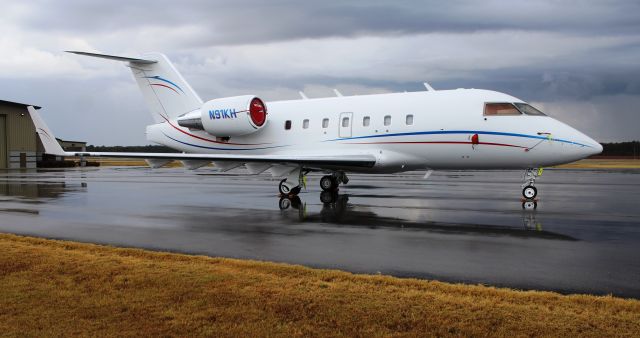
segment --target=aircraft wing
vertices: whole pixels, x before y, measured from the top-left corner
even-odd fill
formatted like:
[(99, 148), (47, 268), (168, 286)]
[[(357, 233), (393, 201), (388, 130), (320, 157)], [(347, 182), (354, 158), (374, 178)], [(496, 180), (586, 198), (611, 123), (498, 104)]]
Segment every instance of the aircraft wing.
[(215, 162), (220, 161), (246, 163), (294, 164), (300, 164), (313, 167), (334, 166), (365, 167), (366, 168), (373, 167), (376, 162), (375, 156), (366, 154), (360, 155), (303, 155), (299, 156), (283, 155), (248, 155), (226, 154), (203, 154), (181, 153), (147, 153), (103, 152), (65, 152), (59, 156), (74, 156), (97, 157), (120, 158), (135, 158), (153, 160), (170, 160), (193, 161), (211, 161)]
[(68, 157), (80, 157), (137, 158), (146, 160), (153, 167), (159, 167), (173, 160), (180, 160), (189, 168), (194, 169), (213, 162), (223, 170), (228, 170), (248, 163), (247, 168), (254, 172), (261, 172), (271, 167), (279, 165), (285, 166), (300, 165), (310, 168), (347, 167), (370, 168), (376, 164), (376, 158), (371, 154), (313, 155), (254, 155), (220, 154), (169, 153), (142, 153), (108, 152), (67, 152), (63, 150), (48, 127), (34, 108), (29, 105), (28, 110), (31, 116), (46, 153), (52, 155)]

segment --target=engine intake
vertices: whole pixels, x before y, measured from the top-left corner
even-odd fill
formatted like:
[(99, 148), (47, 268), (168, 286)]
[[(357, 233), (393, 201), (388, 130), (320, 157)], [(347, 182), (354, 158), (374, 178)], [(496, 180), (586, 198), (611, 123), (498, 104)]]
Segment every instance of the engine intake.
[(200, 111), (194, 111), (179, 118), (177, 122), (180, 126), (198, 130), (203, 130), (213, 135), (221, 137), (246, 135), (254, 132), (265, 126), (267, 119), (267, 111), (266, 106), (260, 98), (252, 95), (245, 95), (211, 100), (203, 104)]

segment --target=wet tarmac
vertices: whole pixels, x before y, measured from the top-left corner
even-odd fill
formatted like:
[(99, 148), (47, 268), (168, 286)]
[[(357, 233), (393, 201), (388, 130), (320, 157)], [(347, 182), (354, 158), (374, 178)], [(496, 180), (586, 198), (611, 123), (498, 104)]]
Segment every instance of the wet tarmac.
[(0, 231), (29, 235), (158, 250), (293, 263), (316, 267), (341, 269), (350, 271), (493, 285), (524, 289), (552, 290), (567, 293), (613, 294), (618, 296), (640, 298), (640, 170), (547, 170), (538, 182), (539, 202), (524, 209), (520, 197), (521, 171), (462, 172), (436, 172), (425, 182), (422, 172), (393, 175), (353, 175), (337, 196), (321, 195), (317, 175), (309, 175), (309, 187), (294, 200), (280, 200), (276, 193), (278, 180), (267, 175), (249, 176), (237, 172), (220, 174), (206, 168), (198, 170), (129, 168), (0, 172)]

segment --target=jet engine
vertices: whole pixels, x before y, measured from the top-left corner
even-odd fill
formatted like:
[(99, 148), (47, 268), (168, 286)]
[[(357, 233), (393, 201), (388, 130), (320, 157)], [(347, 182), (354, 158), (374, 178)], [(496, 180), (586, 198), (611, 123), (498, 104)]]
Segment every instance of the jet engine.
[(237, 136), (246, 135), (254, 132), (260, 129), (266, 124), (267, 114), (266, 104), (259, 98), (252, 95), (246, 95), (244, 96), (230, 97), (211, 100), (203, 104), (200, 111), (194, 111), (183, 116), (177, 119), (178, 124), (183, 127), (198, 130), (203, 130), (210, 134), (220, 137)]

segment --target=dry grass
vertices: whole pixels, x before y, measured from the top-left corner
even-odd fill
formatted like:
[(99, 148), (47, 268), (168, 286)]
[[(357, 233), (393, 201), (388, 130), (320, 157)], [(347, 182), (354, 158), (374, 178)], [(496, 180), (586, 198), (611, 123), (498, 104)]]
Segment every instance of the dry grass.
[(579, 161), (563, 165), (557, 166), (557, 168), (578, 169), (640, 169), (640, 159), (585, 159)]
[(409, 336), (425, 335), (434, 336), (640, 336), (640, 301), (582, 295), (566, 296), (548, 292), (524, 292), (480, 286), (458, 285), (437, 282), (379, 276), (357, 275), (338, 271), (313, 269), (291, 265), (152, 252), (0, 234), (0, 334), (8, 336), (168, 336), (386, 336), (390, 335)]

